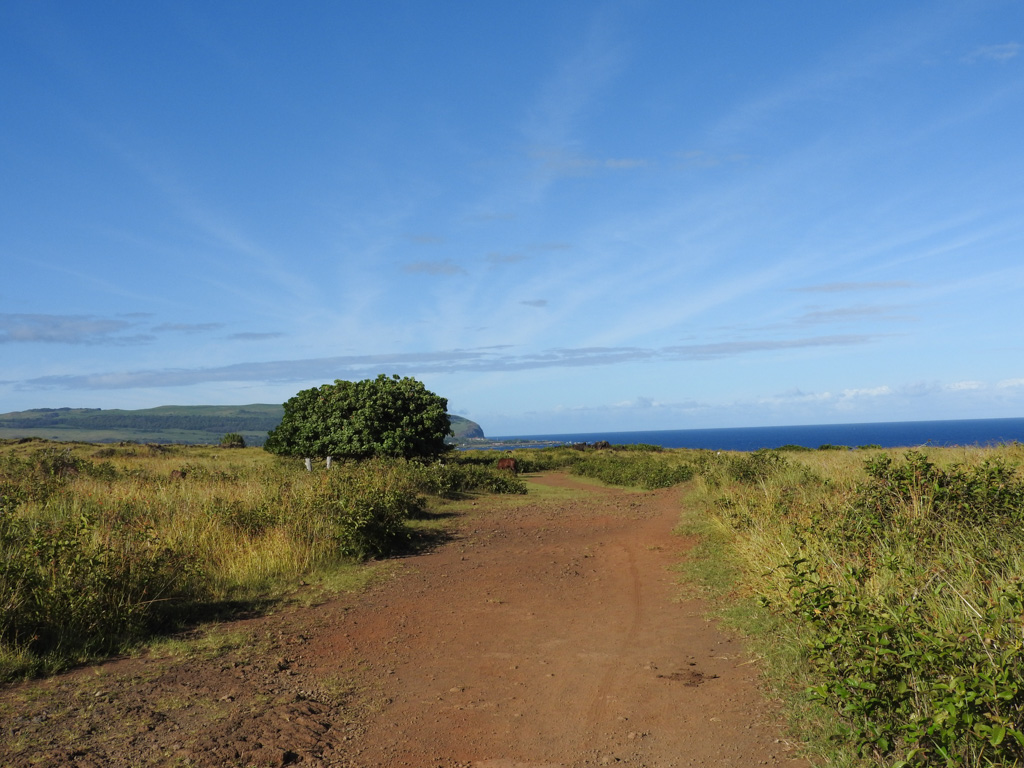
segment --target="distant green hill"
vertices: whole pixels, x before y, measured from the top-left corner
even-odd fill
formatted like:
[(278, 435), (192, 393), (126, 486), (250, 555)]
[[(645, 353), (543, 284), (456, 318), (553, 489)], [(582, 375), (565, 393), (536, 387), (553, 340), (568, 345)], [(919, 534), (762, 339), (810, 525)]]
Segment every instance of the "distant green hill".
[[(215, 444), (227, 433), (240, 433), (249, 445), (261, 446), (269, 432), (283, 419), (283, 405), (253, 404), (237, 406), (166, 406), (136, 410), (73, 408), (46, 408), (0, 414), (0, 438), (37, 437), (56, 440), (90, 442), (115, 442), (130, 441), (150, 443)], [(450, 415), (456, 442), (485, 437), (478, 424), (462, 417)]]

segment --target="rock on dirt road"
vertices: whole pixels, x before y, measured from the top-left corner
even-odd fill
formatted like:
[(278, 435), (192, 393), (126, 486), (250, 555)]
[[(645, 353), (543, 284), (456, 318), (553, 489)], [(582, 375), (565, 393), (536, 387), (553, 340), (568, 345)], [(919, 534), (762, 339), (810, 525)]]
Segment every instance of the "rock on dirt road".
[(223, 627), (223, 641), (192, 658), (150, 656), (120, 660), (0, 691), (0, 764), (7, 766), (336, 766), (350, 768), (566, 768), (613, 765), (640, 767), (809, 765), (793, 756), (757, 687), (756, 670), (738, 642), (703, 618), (706, 607), (692, 599), (679, 599), (680, 587), (670, 567), (681, 560), (688, 542), (670, 533), (680, 513), (679, 490), (639, 492), (605, 488), (556, 473), (529, 479), (537, 493), (513, 499), (484, 499), (460, 521), (453, 540), (427, 553), (401, 560), (390, 576), (365, 593)]

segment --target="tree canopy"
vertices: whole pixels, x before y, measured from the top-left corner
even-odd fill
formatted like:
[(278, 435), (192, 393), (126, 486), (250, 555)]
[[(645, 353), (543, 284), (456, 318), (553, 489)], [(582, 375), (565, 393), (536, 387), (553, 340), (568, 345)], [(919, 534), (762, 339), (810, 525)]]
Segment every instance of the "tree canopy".
[(285, 415), (280, 424), (268, 433), (265, 449), (275, 454), (322, 458), (327, 456), (358, 459), (375, 457), (432, 458), (450, 450), (444, 439), (452, 432), (447, 410), (447, 400), (427, 390), (422, 383), (411, 377), (388, 376), (381, 374), (377, 378), (354, 382), (341, 380), (299, 392), (284, 404)]

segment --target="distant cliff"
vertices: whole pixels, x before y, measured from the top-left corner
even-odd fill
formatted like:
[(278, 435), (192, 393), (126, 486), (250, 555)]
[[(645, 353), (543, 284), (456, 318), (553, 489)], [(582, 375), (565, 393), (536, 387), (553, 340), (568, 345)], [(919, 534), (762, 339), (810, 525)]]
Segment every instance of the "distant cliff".
[[(217, 444), (223, 435), (230, 433), (242, 434), (248, 445), (262, 445), (269, 430), (277, 426), (283, 417), (283, 405), (251, 404), (235, 406), (163, 406), (155, 408), (134, 410), (75, 408), (45, 408), (0, 414), (0, 438), (38, 437), (62, 441), (105, 442), (132, 441), (154, 443)], [(462, 417), (450, 415), (455, 441), (485, 437), (479, 424)]]
[(459, 441), (471, 439), (484, 439), (485, 435), (480, 425), (475, 422), (460, 416), (449, 414), (449, 416), (455, 440)]

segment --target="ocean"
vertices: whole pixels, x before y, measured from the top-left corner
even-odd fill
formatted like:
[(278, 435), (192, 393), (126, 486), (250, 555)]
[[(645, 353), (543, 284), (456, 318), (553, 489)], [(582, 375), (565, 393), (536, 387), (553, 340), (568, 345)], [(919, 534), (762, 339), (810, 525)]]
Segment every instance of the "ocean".
[(669, 430), (509, 436), (488, 438), (496, 442), (530, 441), (549, 445), (588, 443), (605, 440), (613, 444), (648, 444), (671, 448), (748, 451), (792, 445), (816, 448), (825, 445), (856, 447), (867, 445), (878, 445), (884, 448), (914, 447), (926, 445), (941, 446), (985, 446), (1024, 441), (1024, 418), (988, 419), (893, 422), (737, 428)]

